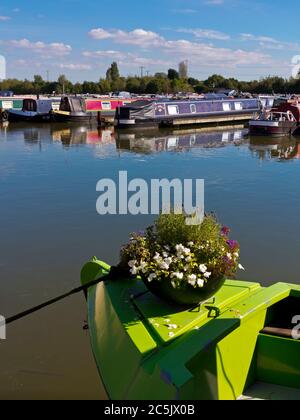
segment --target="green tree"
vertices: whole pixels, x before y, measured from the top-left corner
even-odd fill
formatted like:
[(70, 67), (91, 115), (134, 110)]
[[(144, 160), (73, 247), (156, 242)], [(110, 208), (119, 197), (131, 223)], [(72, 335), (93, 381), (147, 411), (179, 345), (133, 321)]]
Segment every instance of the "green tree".
[(178, 71), (177, 71), (174, 69), (169, 69), (168, 72), (168, 76), (169, 80), (172, 80), (179, 79), (179, 75)]
[(107, 69), (106, 76), (106, 80), (110, 82), (115, 82), (119, 80), (120, 78), (120, 74), (118, 66), (119, 65), (115, 62), (113, 62), (108, 70)]

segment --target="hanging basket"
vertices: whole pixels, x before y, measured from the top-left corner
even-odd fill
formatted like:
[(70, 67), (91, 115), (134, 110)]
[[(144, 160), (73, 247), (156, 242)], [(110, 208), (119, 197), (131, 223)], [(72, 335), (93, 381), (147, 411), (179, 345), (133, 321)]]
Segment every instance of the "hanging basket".
[(181, 285), (181, 287), (174, 289), (169, 278), (164, 278), (159, 280), (155, 280), (150, 282), (145, 277), (143, 280), (146, 286), (153, 294), (169, 303), (171, 303), (182, 306), (195, 306), (200, 304), (206, 301), (211, 298), (221, 289), (225, 282), (225, 276), (221, 276), (217, 278), (210, 278), (208, 282), (201, 288), (196, 288), (186, 283)]

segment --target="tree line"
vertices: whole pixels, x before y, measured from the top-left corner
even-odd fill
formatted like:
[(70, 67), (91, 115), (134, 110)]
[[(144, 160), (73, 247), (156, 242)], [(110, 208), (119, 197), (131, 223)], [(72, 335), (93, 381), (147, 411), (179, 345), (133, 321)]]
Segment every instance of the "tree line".
[(157, 73), (153, 76), (147, 76), (141, 77), (135, 76), (121, 77), (117, 63), (112, 63), (106, 73), (106, 78), (100, 78), (99, 82), (85, 81), (82, 83), (73, 83), (64, 75), (59, 76), (58, 80), (53, 82), (45, 81), (42, 76), (38, 75), (34, 76), (33, 80), (6, 79), (0, 83), (0, 91), (13, 91), (16, 95), (29, 94), (100, 94), (104, 95), (113, 92), (126, 91), (137, 94), (175, 94), (180, 92), (191, 93), (204, 93), (211, 92), (221, 89), (235, 90), (241, 92), (248, 92), (254, 94), (262, 93), (269, 94), (275, 93), (288, 94), (300, 93), (300, 78), (294, 78), (285, 79), (281, 77), (271, 76), (263, 78), (259, 80), (247, 81), (240, 81), (234, 78), (226, 78), (220, 75), (214, 74), (203, 81), (190, 77), (183, 77), (176, 69), (169, 69), (167, 73)]

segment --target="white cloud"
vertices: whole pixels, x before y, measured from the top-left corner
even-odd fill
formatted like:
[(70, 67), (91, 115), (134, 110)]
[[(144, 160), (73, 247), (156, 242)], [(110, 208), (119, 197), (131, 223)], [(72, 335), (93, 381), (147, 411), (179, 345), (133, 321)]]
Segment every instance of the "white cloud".
[(109, 50), (99, 50), (97, 51), (84, 51), (83, 54), (84, 57), (97, 58), (106, 58), (118, 60), (126, 58), (127, 54), (119, 51)]
[(40, 41), (36, 42), (32, 42), (24, 38), (25, 39), (7, 41), (6, 44), (14, 48), (24, 49), (47, 56), (61, 56), (68, 55), (72, 50), (72, 46), (62, 43), (50, 43), (48, 44)]
[(59, 64), (58, 67), (62, 69), (73, 70), (77, 71), (80, 70), (91, 70), (92, 68), (92, 66), (88, 64), (84, 64), (76, 63), (78, 64), (68, 63), (62, 63), (64, 64)]
[(144, 47), (152, 45), (159, 45), (164, 39), (158, 34), (154, 32), (141, 29), (136, 29), (132, 31), (128, 32), (121, 30), (113, 29), (115, 30), (106, 30), (102, 28), (90, 30), (89, 35), (94, 39), (99, 40), (103, 40), (110, 39), (120, 44), (137, 45)]
[[(110, 31), (100, 28), (91, 31), (90, 34), (93, 38), (102, 40), (110, 38), (115, 44), (122, 44), (135, 45), (141, 48), (148, 48), (149, 52), (151, 47), (151, 51), (153, 58), (148, 59), (154, 61), (159, 53), (159, 59), (163, 62), (169, 62), (178, 63), (178, 60), (187, 59), (194, 64), (207, 67), (207, 66), (236, 67), (236, 66), (249, 65), (254, 62), (261, 64), (269, 64), (273, 61), (270, 56), (264, 53), (256, 51), (248, 51), (241, 49), (220, 48), (203, 42), (192, 42), (184, 39), (176, 40), (168, 40), (157, 33), (141, 29), (137, 29), (130, 32), (115, 29)], [(124, 60), (124, 52), (114, 51), (98, 51), (94, 52), (84, 52), (86, 56), (110, 57), (115, 59)], [(227, 35), (217, 31), (202, 29), (190, 30), (197, 31), (198, 37), (205, 37), (211, 39), (227, 39)], [(129, 58), (133, 60), (132, 56), (128, 55)]]
[(0, 16), (0, 21), (7, 21), (11, 19), (11, 17), (7, 16)]
[(271, 37), (265, 36), (259, 36), (247, 33), (242, 33), (241, 36), (241, 40), (244, 41), (253, 42), (257, 42), (258, 44), (262, 49), (281, 50), (299, 51), (300, 49), (300, 43), (294, 42), (287, 42), (278, 40)]
[(187, 29), (181, 28), (183, 29), (178, 29), (177, 32), (183, 33), (192, 34), (197, 38), (216, 40), (229, 40), (230, 36), (229, 35), (219, 31), (207, 29)]

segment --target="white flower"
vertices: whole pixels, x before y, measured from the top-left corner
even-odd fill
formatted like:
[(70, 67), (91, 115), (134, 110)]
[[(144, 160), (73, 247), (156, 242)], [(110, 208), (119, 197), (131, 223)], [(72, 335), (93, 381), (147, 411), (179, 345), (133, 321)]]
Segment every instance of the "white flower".
[(171, 283), (173, 288), (176, 289), (177, 287), (177, 285), (175, 281), (172, 281)]
[(230, 260), (232, 260), (232, 254), (231, 253), (227, 253), (227, 258)]
[(130, 273), (134, 276), (136, 276), (138, 273), (138, 268), (134, 266), (134, 267), (131, 268)]
[(186, 278), (188, 279), (188, 283), (193, 286), (195, 286), (197, 282), (197, 276), (193, 274), (191, 275), (190, 275)]
[(184, 276), (184, 274), (182, 273), (176, 272), (171, 274), (171, 278), (176, 278), (180, 280), (182, 280)]
[(169, 265), (167, 263), (163, 262), (159, 264), (159, 267), (163, 270), (169, 270)]
[(140, 265), (139, 270), (141, 270), (144, 274), (146, 271), (147, 263), (143, 261), (142, 261)]
[(207, 268), (206, 265), (202, 264), (199, 266), (200, 272), (204, 273), (203, 274), (207, 272)]
[(234, 255), (237, 259), (239, 257), (239, 253), (237, 252), (235, 252)]
[(205, 278), (209, 279), (211, 277), (212, 273), (210, 272), (206, 272), (204, 275)]
[(172, 258), (170, 257), (167, 258), (163, 261), (170, 266), (172, 262)]
[(189, 242), (188, 245), (189, 247), (193, 247), (194, 246), (194, 242)]
[(152, 258), (156, 261), (157, 261), (161, 259), (161, 258), (160, 254), (156, 252), (155, 256)]
[(205, 282), (203, 281), (205, 280), (199, 279), (198, 279), (197, 283), (198, 287), (202, 287), (200, 288), (204, 287)]
[(240, 263), (238, 267), (238, 268), (243, 271), (245, 271), (245, 269)]
[(187, 256), (189, 257), (186, 257), (185, 261), (188, 263), (190, 263), (192, 261), (192, 257), (191, 256)]
[(130, 262), (129, 260), (128, 266), (132, 268), (136, 266), (137, 265), (137, 261), (135, 260), (131, 260)]
[(169, 256), (170, 255), (166, 252), (162, 252), (164, 253), (162, 254), (164, 258), (168, 258)]
[(179, 244), (178, 246), (177, 244), (175, 248), (178, 254), (179, 252), (180, 254), (184, 252), (185, 248), (182, 244)]
[(150, 283), (155, 279), (157, 278), (156, 274), (153, 273), (149, 275), (148, 280)]

